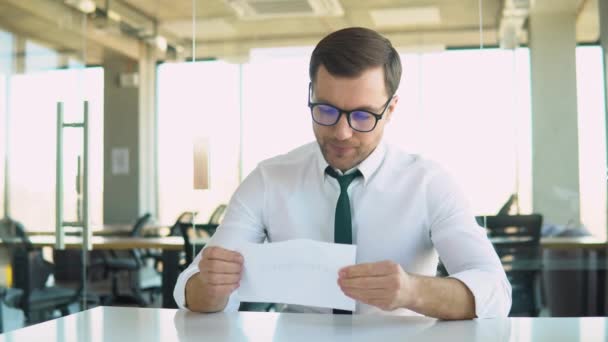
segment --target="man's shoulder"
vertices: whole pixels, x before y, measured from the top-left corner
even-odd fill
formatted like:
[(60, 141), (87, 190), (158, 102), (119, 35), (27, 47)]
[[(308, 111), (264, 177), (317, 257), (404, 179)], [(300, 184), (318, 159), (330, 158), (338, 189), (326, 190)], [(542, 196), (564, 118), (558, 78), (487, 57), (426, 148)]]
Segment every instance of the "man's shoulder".
[(386, 148), (385, 162), (393, 169), (403, 170), (406, 169), (413, 171), (421, 172), (426, 174), (431, 173), (442, 172), (443, 169), (441, 165), (435, 161), (419, 154), (412, 153), (394, 144), (387, 143), (385, 144)]

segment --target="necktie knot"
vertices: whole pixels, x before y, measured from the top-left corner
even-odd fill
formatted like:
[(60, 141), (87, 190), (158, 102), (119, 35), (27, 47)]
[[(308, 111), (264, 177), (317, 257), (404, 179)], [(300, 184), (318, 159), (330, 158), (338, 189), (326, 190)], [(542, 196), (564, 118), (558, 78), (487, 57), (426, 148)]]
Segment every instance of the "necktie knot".
[(362, 175), (360, 171), (358, 170), (350, 174), (340, 176), (330, 165), (326, 169), (326, 173), (330, 176), (336, 179), (340, 185), (341, 191), (346, 191), (354, 179)]

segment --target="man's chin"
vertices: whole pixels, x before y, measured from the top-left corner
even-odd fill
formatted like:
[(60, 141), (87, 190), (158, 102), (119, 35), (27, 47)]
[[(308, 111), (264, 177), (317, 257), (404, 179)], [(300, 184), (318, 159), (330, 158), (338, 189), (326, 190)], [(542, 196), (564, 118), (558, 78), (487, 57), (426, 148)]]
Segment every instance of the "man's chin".
[(353, 153), (349, 153), (343, 154), (336, 153), (330, 149), (323, 148), (322, 151), (325, 159), (327, 163), (331, 166), (336, 169), (342, 170), (346, 170), (350, 169), (356, 165), (356, 158)]
[(327, 160), (329, 165), (336, 169), (338, 169), (344, 171), (348, 170), (354, 167), (357, 164), (350, 158), (334, 158), (325, 159)]

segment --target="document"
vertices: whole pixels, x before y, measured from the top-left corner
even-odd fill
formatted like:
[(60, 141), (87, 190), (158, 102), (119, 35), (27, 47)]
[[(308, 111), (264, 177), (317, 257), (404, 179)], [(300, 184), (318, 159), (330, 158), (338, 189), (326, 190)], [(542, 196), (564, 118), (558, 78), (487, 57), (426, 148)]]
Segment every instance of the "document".
[(237, 250), (244, 256), (244, 267), (240, 286), (237, 292), (240, 301), (253, 302), (268, 302), (332, 308), (355, 311), (355, 301), (345, 295), (337, 284), (338, 272), (342, 267), (354, 265), (356, 261), (356, 245), (335, 244), (310, 240), (289, 240), (291, 241), (263, 244), (246, 243)]

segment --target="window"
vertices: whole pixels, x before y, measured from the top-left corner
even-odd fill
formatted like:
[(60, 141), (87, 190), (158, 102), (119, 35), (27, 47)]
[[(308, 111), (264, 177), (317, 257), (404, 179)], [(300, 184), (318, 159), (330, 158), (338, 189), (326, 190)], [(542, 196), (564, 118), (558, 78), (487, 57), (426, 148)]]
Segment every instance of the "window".
[(31, 73), (43, 71), (56, 69), (59, 65), (59, 56), (54, 50), (50, 49), (38, 44), (31, 41), (26, 41), (26, 52), (25, 64), (26, 72)]
[(5, 160), (7, 131), (6, 130), (7, 111), (8, 107), (7, 99), (8, 91), (7, 83), (10, 77), (12, 67), (13, 53), (12, 49), (13, 43), (11, 34), (0, 30), (0, 217), (4, 217), (4, 197), (5, 191), (4, 187), (5, 177)]
[[(10, 79), (10, 111), (11, 115), (10, 128), (10, 196), (11, 216), (24, 224), (27, 229), (54, 230), (55, 224), (55, 186), (57, 101), (64, 101), (64, 122), (82, 122), (83, 100), (89, 100), (90, 136), (90, 213), (91, 223), (98, 225), (102, 223), (103, 165), (103, 68), (90, 68), (88, 69), (55, 70), (16, 75)], [(64, 129), (64, 221), (73, 221), (77, 219), (76, 205), (77, 201), (76, 192), (77, 156), (82, 152), (82, 131), (75, 129)]]
[(6, 75), (0, 73), (0, 141), (2, 142), (0, 150), (0, 217), (4, 217), (4, 192), (5, 172), (6, 134), (5, 126), (6, 120)]
[[(242, 65), (240, 75), (238, 66), (217, 62), (166, 64), (159, 68), (160, 154), (160, 178), (162, 222), (170, 222), (182, 211), (196, 208), (206, 213), (211, 211), (213, 206), (228, 199), (238, 183), (234, 174), (238, 160), (238, 140), (242, 139), (242, 175), (246, 176), (263, 160), (289, 151), (314, 139), (309, 111), (306, 105), (309, 59), (312, 48), (253, 49), (250, 62)], [(532, 141), (529, 49), (521, 48), (514, 50), (487, 49), (481, 50), (453, 50), (440, 52), (402, 55), (404, 74), (397, 94), (400, 98), (396, 113), (387, 127), (385, 139), (407, 151), (439, 162), (456, 180), (469, 198), (475, 215), (494, 215), (514, 192), (518, 194), (520, 214), (532, 213)], [(577, 67), (579, 118), (581, 209), (581, 221), (597, 236), (604, 237), (606, 233), (606, 147), (601, 49), (597, 47), (577, 47)], [(218, 173), (226, 176), (222, 187), (197, 196), (191, 189), (192, 140), (195, 135), (212, 136), (212, 186), (216, 185)], [(214, 142), (222, 137), (226, 139), (220, 150)], [(224, 113), (210, 117), (205, 110)], [(239, 100), (243, 119), (239, 122)], [(239, 123), (242, 127), (242, 134), (239, 138)]]
[(408, 151), (438, 162), (454, 177), (470, 200), (475, 215), (495, 214), (511, 195), (519, 189), (521, 212), (531, 211), (531, 188), (521, 186), (530, 183), (531, 173), (522, 172), (529, 169), (531, 163), (529, 65), (528, 49), (513, 51), (497, 50), (461, 50), (432, 53), (402, 55), (403, 79), (397, 94), (400, 98), (398, 108), (386, 132), (386, 139)]
[[(397, 94), (400, 98), (397, 110), (386, 130), (386, 140), (412, 153), (418, 153), (441, 163), (456, 179), (469, 196), (476, 214), (495, 214), (512, 193), (520, 190), (520, 205), (522, 212), (531, 211), (531, 162), (529, 64), (528, 49), (520, 49), (515, 52), (500, 50), (468, 50), (402, 55), (403, 78)], [(286, 152), (300, 145), (314, 140), (309, 112), (306, 103), (310, 50), (294, 49), (295, 53), (287, 55), (268, 50), (257, 50), (243, 70), (243, 156), (244, 174), (248, 173), (262, 160)]]
[(602, 62), (603, 54), (600, 46), (588, 46), (576, 48), (577, 92), (578, 116), (580, 200), (581, 221), (593, 235), (602, 238), (606, 238), (606, 183), (607, 179), (606, 166), (606, 147), (604, 93), (604, 68)]
[[(215, 207), (221, 203), (227, 203), (239, 182), (238, 176), (240, 136), (239, 85), (239, 66), (218, 61), (189, 63), (172, 63), (162, 64), (158, 69), (158, 126), (159, 222), (172, 224), (181, 212), (197, 210), (200, 214), (199, 220), (205, 222)], [(193, 190), (193, 143), (198, 138), (207, 138), (210, 145), (210, 190)]]
[(280, 154), (284, 154), (295, 148), (308, 142), (314, 141), (310, 112), (307, 106), (308, 86), (309, 82), (308, 65), (312, 49), (302, 48), (292, 49), (262, 49), (252, 51), (251, 61), (243, 66), (243, 176), (247, 175), (262, 161)]

